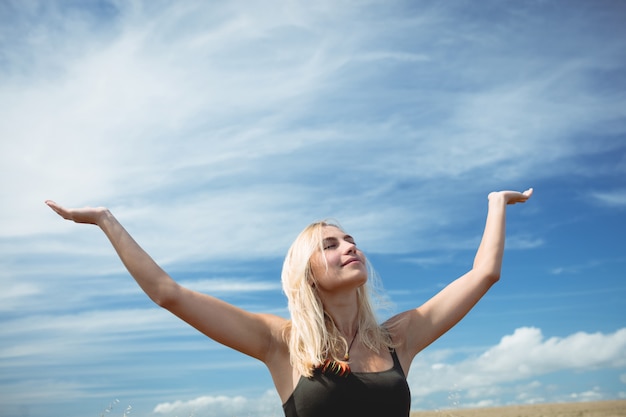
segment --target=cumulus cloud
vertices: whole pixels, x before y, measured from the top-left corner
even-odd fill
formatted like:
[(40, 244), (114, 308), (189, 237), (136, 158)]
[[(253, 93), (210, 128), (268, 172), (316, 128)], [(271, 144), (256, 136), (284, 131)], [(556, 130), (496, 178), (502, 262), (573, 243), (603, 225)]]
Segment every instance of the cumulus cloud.
[(596, 386), (589, 390), (583, 392), (570, 394), (571, 400), (576, 401), (598, 401), (603, 399), (603, 394), (600, 387)]
[(602, 368), (620, 368), (626, 366), (626, 327), (610, 334), (579, 332), (562, 338), (556, 337), (545, 338), (540, 329), (529, 327), (517, 328), (511, 335), (504, 336), (498, 344), (486, 350), (482, 354), (470, 357), (459, 362), (449, 362), (442, 360), (431, 364), (429, 354), (417, 357), (413, 364), (409, 378), (413, 395), (418, 402), (424, 397), (439, 392), (448, 392), (452, 386), (467, 393), (471, 397), (478, 397), (499, 392), (504, 384), (531, 379), (549, 373), (561, 371), (585, 371)]
[(229, 415), (242, 415), (276, 417), (284, 415), (280, 403), (280, 399), (274, 390), (269, 390), (259, 397), (255, 398), (248, 398), (241, 396), (204, 396), (185, 401), (177, 401), (158, 404), (153, 411), (154, 414), (167, 416), (172, 415), (201, 415), (209, 417), (219, 417)]

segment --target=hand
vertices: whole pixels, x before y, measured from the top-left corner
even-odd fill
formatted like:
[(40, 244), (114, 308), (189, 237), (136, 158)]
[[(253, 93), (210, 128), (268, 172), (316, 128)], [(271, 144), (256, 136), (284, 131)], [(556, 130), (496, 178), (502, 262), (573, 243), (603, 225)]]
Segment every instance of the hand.
[(533, 193), (533, 189), (529, 187), (529, 189), (523, 192), (511, 191), (505, 191), (493, 192), (489, 194), (488, 198), (491, 202), (501, 198), (504, 203), (509, 204), (524, 203), (530, 198)]
[(48, 199), (45, 203), (58, 214), (65, 219), (73, 221), (77, 223), (91, 224), (97, 225), (101, 218), (108, 213), (107, 209), (103, 207), (93, 208), (89, 207), (81, 208), (66, 208), (59, 205), (55, 202)]

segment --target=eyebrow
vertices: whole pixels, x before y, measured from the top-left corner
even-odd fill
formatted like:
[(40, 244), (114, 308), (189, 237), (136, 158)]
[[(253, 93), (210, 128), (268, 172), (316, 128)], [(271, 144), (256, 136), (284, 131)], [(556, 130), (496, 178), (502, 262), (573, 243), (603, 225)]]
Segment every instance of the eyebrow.
[[(339, 238), (332, 236), (330, 237), (328, 237), (324, 238), (322, 242), (325, 243), (339, 240)], [(350, 235), (346, 234), (341, 238), (344, 240), (349, 241), (352, 243), (356, 242), (355, 241), (353, 237)]]

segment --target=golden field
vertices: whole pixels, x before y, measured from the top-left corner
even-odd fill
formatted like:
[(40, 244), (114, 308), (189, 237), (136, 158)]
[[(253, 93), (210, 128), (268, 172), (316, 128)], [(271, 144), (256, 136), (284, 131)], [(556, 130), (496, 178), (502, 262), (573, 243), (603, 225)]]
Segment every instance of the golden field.
[(464, 409), (454, 409), (434, 411), (428, 411), (412, 412), (410, 417), (626, 417), (626, 400), (619, 401), (584, 402), (555, 404), (544, 404), (512, 406), (488, 408)]

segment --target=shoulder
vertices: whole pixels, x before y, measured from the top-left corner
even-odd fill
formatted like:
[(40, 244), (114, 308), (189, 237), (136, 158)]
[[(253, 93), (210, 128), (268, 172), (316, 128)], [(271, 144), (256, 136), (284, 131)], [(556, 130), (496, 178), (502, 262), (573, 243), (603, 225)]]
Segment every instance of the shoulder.
[(415, 316), (419, 312), (416, 310), (409, 310), (392, 317), (383, 324), (389, 335), (395, 352), (404, 372), (404, 375), (408, 375), (411, 364), (417, 353), (416, 349), (412, 346), (414, 337), (411, 332), (416, 328), (415, 323)]
[(400, 313), (387, 320), (383, 325), (388, 332), (394, 347), (400, 356), (404, 354), (414, 357), (418, 350), (415, 349), (416, 339), (419, 339), (420, 329), (424, 328), (422, 315), (419, 308)]
[(410, 328), (411, 316), (411, 311), (407, 311), (398, 314), (390, 318), (382, 324), (383, 328), (387, 331), (392, 342), (396, 349), (399, 348), (406, 343), (408, 329)]

